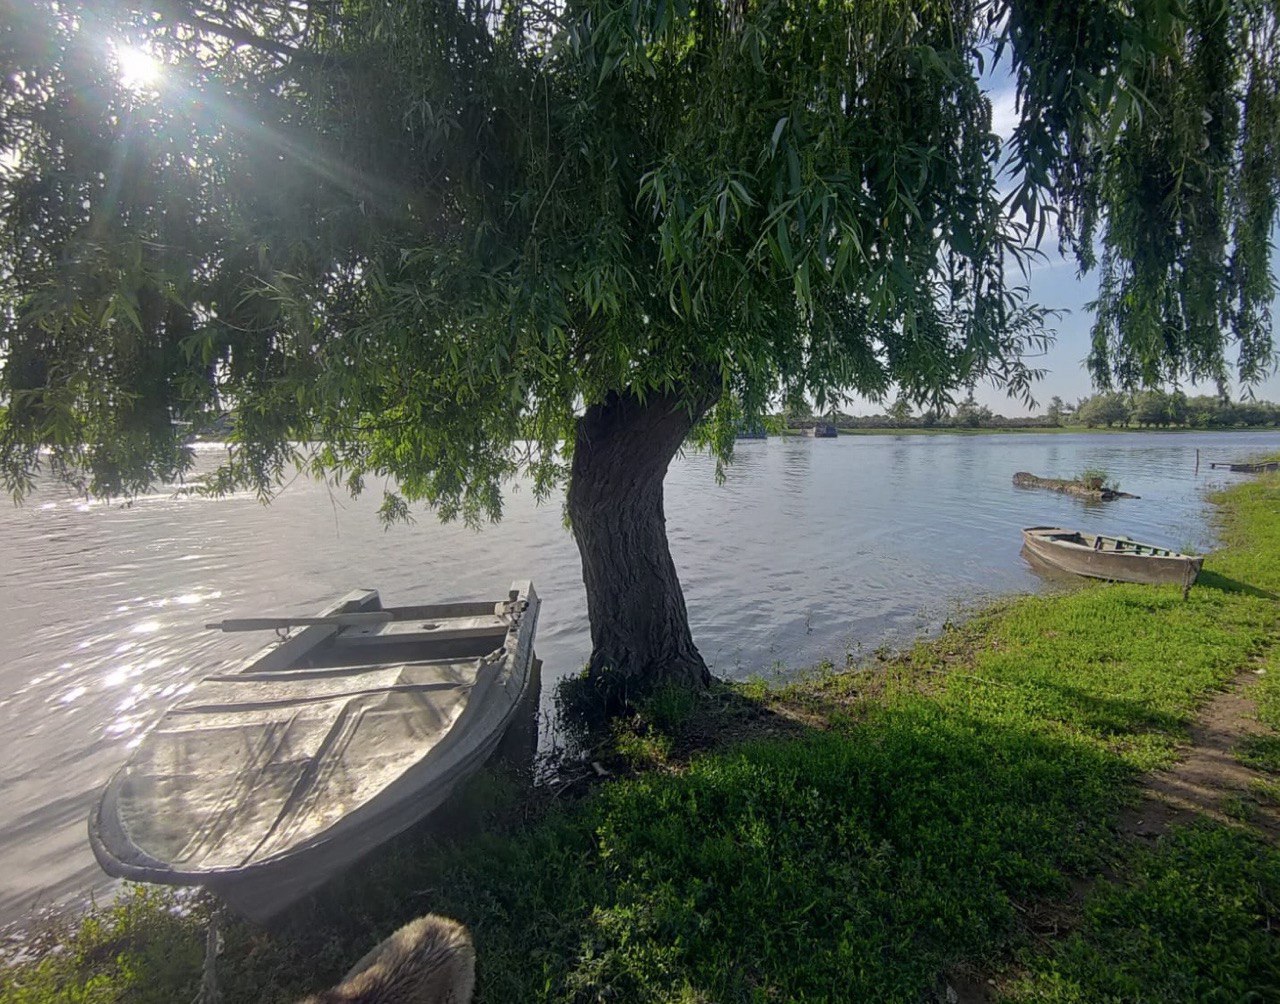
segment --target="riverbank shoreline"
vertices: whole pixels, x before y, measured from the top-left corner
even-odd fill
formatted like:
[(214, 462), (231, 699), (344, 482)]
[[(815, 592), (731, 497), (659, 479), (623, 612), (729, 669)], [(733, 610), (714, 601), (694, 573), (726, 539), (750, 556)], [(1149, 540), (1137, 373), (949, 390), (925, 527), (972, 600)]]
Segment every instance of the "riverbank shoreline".
[[(388, 931), (423, 911), (447, 913), (470, 925), (479, 952), (479, 1001), (576, 1000), (609, 990), (617, 1000), (947, 999), (947, 988), (972, 985), (1002, 1001), (1130, 999), (1135, 988), (1152, 999), (1192, 1000), (1221, 989), (1235, 997), (1279, 985), (1280, 851), (1249, 821), (1271, 811), (1266, 781), (1248, 806), (1238, 796), (1221, 818), (1175, 828), (1150, 845), (1134, 841), (1122, 825), (1151, 773), (1180, 761), (1201, 708), (1242, 673), (1264, 668), (1256, 705), (1270, 732), (1241, 753), (1275, 782), (1280, 737), (1280, 477), (1269, 476), (1235, 485), (1216, 497), (1224, 539), (1185, 602), (1178, 589), (1101, 584), (1001, 601), (938, 637), (840, 672), (827, 668), (786, 686), (718, 685), (706, 696), (658, 693), (589, 755), (608, 775), (587, 767), (532, 793), (504, 771), (486, 771), (456, 797), (442, 820), (402, 836), (269, 930), (229, 924), (218, 969), (226, 1001), (288, 1001), (325, 986)], [(84, 1000), (151, 1002), (191, 999), (198, 987), (207, 899), (196, 898), (175, 914), (171, 895), (135, 888), (112, 905), (47, 928), (33, 960), (0, 970), (0, 1001)]]
[[(1073, 425), (1067, 426), (1039, 426), (963, 427), (938, 425), (927, 427), (837, 427), (839, 436), (876, 436), (985, 435), (1039, 434), (1052, 435), (1093, 434), (1121, 435), (1126, 434), (1151, 434), (1257, 433), (1274, 432), (1275, 426), (1249, 426), (1202, 428), (1186, 426), (1176, 427), (1118, 427)], [(809, 432), (802, 428), (785, 428), (781, 435), (789, 437), (807, 437)]]

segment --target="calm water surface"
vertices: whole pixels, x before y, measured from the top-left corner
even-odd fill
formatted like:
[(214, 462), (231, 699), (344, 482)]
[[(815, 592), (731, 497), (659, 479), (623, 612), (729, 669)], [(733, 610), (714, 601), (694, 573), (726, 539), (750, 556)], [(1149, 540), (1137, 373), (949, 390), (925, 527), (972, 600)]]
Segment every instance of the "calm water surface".
[[(384, 532), (375, 518), (376, 498), (354, 501), (299, 479), (268, 508), (249, 496), (204, 500), (155, 494), (126, 507), (90, 504), (50, 489), (17, 508), (0, 508), (0, 805), (0, 921), (18, 919), (32, 907), (108, 886), (86, 846), (86, 818), (97, 790), (168, 704), (200, 677), (255, 650), (263, 638), (201, 631), (203, 622), (233, 615), (305, 614), (351, 587), (377, 587), (389, 604), (500, 595), (513, 578), (531, 577), (544, 601), (537, 640), (545, 687), (581, 667), (590, 650), (578, 556), (555, 503), (538, 507), (527, 490), (511, 493), (504, 522), (477, 532), (426, 517)], [(1280, 448), (1280, 432), (1218, 434), (887, 436), (742, 442), (727, 484), (716, 486), (710, 458), (693, 454), (676, 460), (667, 481), (668, 528), (696, 639), (718, 676), (770, 675), (907, 641), (980, 597), (1044, 587), (1020, 556), (1020, 526), (1045, 522), (1131, 536), (1179, 549), (1209, 549), (1214, 535), (1203, 491), (1239, 476), (1208, 471), (1208, 460), (1236, 460)], [(1088, 507), (1071, 497), (1012, 488), (1015, 470), (1067, 477), (1087, 466), (1103, 466), (1142, 499)]]

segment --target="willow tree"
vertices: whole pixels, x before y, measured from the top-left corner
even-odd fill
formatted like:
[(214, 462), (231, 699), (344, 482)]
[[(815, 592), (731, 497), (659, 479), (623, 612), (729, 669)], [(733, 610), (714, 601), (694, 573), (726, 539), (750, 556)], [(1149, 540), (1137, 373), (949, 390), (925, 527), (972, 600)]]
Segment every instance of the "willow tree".
[[(1091, 365), (1097, 381), (1128, 387), (1180, 379), (1257, 380), (1271, 360), (1269, 243), (1280, 181), (1280, 51), (1275, 0), (528, 0), (154, 0), (150, 3), (0, 0), (0, 293), (3, 339), (0, 469), (19, 496), (42, 468), (95, 495), (125, 495), (189, 469), (185, 430), (227, 410), (235, 417), (229, 457), (210, 488), (270, 488), (296, 464), (358, 492), (376, 475), (389, 519), (425, 502), (446, 518), (497, 518), (506, 481), (525, 475), (542, 496), (567, 483), (567, 513), (582, 556), (592, 634), (590, 675), (611, 699), (644, 681), (706, 682), (665, 535), (662, 482), (672, 457), (691, 435), (728, 460), (734, 428), (779, 400), (810, 399), (821, 412), (850, 392), (938, 406), (981, 379), (1027, 396), (1046, 313), (1026, 299), (1024, 272), (1048, 230), (1101, 278)], [(1021, 118), (1008, 145), (993, 133), (983, 74), (994, 62), (1016, 82)], [(162, 66), (154, 82), (124, 73), (150, 57)]]

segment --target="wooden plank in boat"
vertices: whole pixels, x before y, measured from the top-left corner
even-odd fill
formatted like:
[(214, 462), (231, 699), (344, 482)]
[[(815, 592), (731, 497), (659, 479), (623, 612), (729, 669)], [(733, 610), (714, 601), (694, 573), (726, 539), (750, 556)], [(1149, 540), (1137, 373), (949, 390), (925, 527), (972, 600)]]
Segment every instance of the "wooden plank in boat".
[(304, 676), (276, 673), (247, 675), (233, 674), (205, 678), (169, 715), (236, 713), (252, 709), (307, 704), (400, 690), (426, 690), (472, 684), (476, 673), (476, 660), (409, 662), (320, 675), (313, 673)]
[(430, 620), (394, 621), (388, 623), (348, 628), (340, 632), (334, 640), (334, 645), (351, 646), (396, 643), (443, 641), (505, 635), (510, 625), (508, 620), (493, 613), (475, 616), (450, 618), (434, 621)]
[(251, 681), (320, 680), (382, 670), (394, 665), (418, 666), (445, 665), (467, 661), (474, 662), (475, 658), (456, 656), (433, 656), (429, 658), (403, 658), (395, 659), (379, 658), (380, 653), (370, 647), (368, 660), (359, 662), (343, 662), (331, 665), (307, 666), (262, 672), (249, 671), (206, 677), (204, 681), (223, 679), (238, 681)]
[(327, 617), (253, 617), (224, 619), (223, 621), (204, 624), (207, 630), (220, 630), (224, 632), (248, 632), (270, 630), (288, 630), (296, 627), (313, 626), (326, 626), (347, 627), (375, 623), (388, 622), (394, 619), (394, 615), (388, 611), (362, 612), (337, 614)]
[[(248, 668), (260, 672), (269, 671), (288, 667), (338, 632), (338, 625), (319, 624), (306, 627), (281, 642), (269, 644), (250, 660)], [(352, 591), (320, 612), (319, 617), (323, 618), (342, 613), (348, 613), (377, 608), (380, 604), (378, 591), (361, 589)]]

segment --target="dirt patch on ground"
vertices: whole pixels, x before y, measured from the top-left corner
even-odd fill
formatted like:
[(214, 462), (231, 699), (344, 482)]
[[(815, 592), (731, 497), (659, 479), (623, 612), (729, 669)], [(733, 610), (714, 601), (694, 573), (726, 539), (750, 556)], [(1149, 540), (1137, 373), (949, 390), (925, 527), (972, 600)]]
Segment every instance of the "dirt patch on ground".
[(1240, 762), (1235, 755), (1247, 738), (1268, 732), (1256, 719), (1256, 708), (1250, 691), (1260, 678), (1256, 671), (1244, 671), (1206, 706), (1190, 732), (1191, 744), (1183, 759), (1171, 769), (1150, 774), (1144, 781), (1143, 801), (1123, 814), (1118, 827), (1122, 835), (1153, 843), (1168, 827), (1208, 818), (1227, 825), (1245, 825), (1273, 841), (1280, 841), (1280, 806), (1257, 797), (1254, 785), (1266, 776)]
[[(1270, 841), (1280, 843), (1280, 804), (1258, 797), (1254, 785), (1268, 777), (1238, 761), (1236, 753), (1249, 737), (1269, 732), (1256, 718), (1256, 707), (1251, 691), (1261, 677), (1257, 670), (1244, 670), (1203, 708), (1196, 722), (1189, 730), (1190, 746), (1174, 767), (1145, 776), (1141, 802), (1122, 813), (1117, 829), (1121, 837), (1152, 844), (1171, 827), (1207, 818), (1226, 825), (1247, 827)], [(1017, 904), (1026, 931), (1037, 940), (1050, 941), (1069, 933), (1077, 922), (1092, 882), (1076, 879), (1068, 899), (1059, 903)], [(1008, 971), (995, 978), (959, 967), (942, 980), (934, 999), (947, 1004), (991, 1004), (1003, 999), (998, 987), (1016, 973)]]

